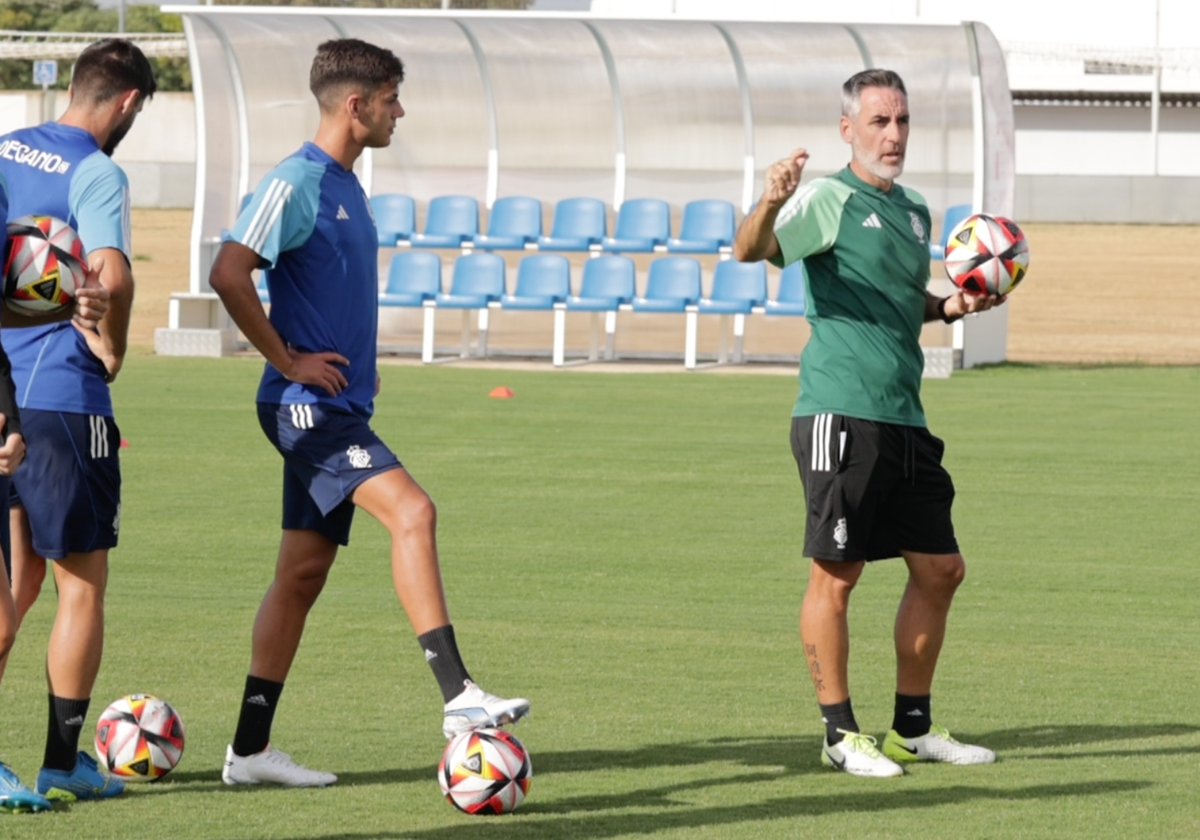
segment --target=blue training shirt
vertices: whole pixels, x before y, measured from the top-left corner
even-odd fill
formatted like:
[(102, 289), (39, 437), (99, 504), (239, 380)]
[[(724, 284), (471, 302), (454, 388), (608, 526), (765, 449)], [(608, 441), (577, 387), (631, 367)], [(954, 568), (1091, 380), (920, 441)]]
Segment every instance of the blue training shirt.
[[(130, 259), (130, 196), (126, 174), (101, 150), (92, 134), (83, 129), (52, 122), (0, 136), (0, 173), (7, 179), (9, 200), (6, 218), (8, 222), (25, 215), (50, 215), (64, 220), (78, 232), (86, 252), (113, 247)], [(3, 329), (0, 338), (12, 364), (19, 407), (112, 417), (112, 404), (103, 363), (91, 352), (83, 336), (69, 321), (37, 327)]]
[(336, 351), (348, 359), (347, 387), (335, 398), (320, 387), (289, 382), (271, 364), (266, 365), (257, 397), (259, 403), (286, 404), (322, 404), (371, 418), (375, 388), (378, 305), (377, 233), (369, 202), (356, 176), (314, 144), (308, 142), (266, 175), (225, 240), (238, 242), (258, 254), (265, 272), (270, 301), (270, 322), (288, 345), (301, 352)]

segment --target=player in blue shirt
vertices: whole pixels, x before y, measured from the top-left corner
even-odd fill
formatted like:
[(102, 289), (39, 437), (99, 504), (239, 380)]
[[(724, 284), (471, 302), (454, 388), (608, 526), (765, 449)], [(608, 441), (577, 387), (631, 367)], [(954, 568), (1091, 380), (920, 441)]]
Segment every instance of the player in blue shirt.
[[(9, 505), (10, 477), (23, 460), (26, 451), (9, 359), (0, 345), (0, 482), (0, 550), (3, 554), (3, 562), (0, 566), (0, 677), (2, 677), (19, 625), (17, 610), (10, 587), (11, 552), (9, 526)], [(48, 811), (51, 806), (49, 800), (22, 784), (16, 774), (4, 763), (0, 761), (0, 812), (12, 813)], [(78, 306), (52, 317), (57, 320), (72, 316), (80, 319), (84, 328), (95, 328), (95, 319), (102, 316), (107, 305), (108, 293), (99, 287), (82, 289), (77, 294)], [(0, 310), (0, 320), (9, 327), (30, 326), (47, 319), (27, 316), (4, 308)], [(0, 172), (0, 218), (7, 218), (8, 194), (6, 178)], [(7, 246), (6, 228), (0, 228), (0, 254)], [(89, 283), (97, 286), (94, 276), (89, 278)]]
[[(223, 780), (230, 785), (268, 782), (291, 786), (324, 786), (337, 781), (335, 775), (302, 767), (269, 744), (272, 719), (308, 615), (321, 591), (340, 545), (347, 544), (355, 505), (362, 508), (387, 527), (392, 537), (391, 567), (396, 590), (444, 696), (444, 735), (515, 721), (529, 712), (528, 700), (498, 698), (473, 684), (459, 656), (444, 597), (435, 544), (435, 510), (432, 501), (368, 425), (379, 384), (376, 366), (378, 288), (376, 232), (369, 203), (351, 168), (364, 149), (389, 146), (396, 119), (404, 115), (397, 96), (404, 66), (392, 52), (351, 38), (322, 43), (311, 67), (310, 87), (321, 109), (317, 137), (266, 175), (215, 259), (210, 282), (239, 328), (267, 360), (258, 395), (258, 416), (265, 433), (284, 458), (283, 533), (273, 581), (259, 609), (253, 630), (251, 662), (235, 737), (227, 751)], [(265, 268), (271, 304), (269, 319), (260, 303), (251, 272)]]
[(29, 214), (51, 215), (65, 220), (77, 230), (101, 285), (110, 292), (109, 310), (93, 329), (64, 322), (4, 331), (0, 337), (11, 361), (27, 447), (26, 459), (13, 475), (13, 579), (18, 615), (24, 615), (39, 593), (48, 560), (52, 560), (58, 606), (47, 654), (50, 711), (44, 760), (35, 785), (48, 798), (69, 800), (103, 798), (120, 794), (124, 784), (101, 774), (90, 756), (77, 748), (100, 663), (103, 645), (103, 609), (109, 550), (116, 545), (120, 518), (119, 431), (114, 421), (109, 385), (119, 373), (124, 358), (133, 291), (131, 270), (129, 190), (126, 176), (109, 157), (156, 89), (151, 67), (142, 52), (128, 40), (106, 39), (86, 47), (74, 65), (68, 108), (59, 120), (0, 137), (0, 169), (9, 186), (8, 220)]

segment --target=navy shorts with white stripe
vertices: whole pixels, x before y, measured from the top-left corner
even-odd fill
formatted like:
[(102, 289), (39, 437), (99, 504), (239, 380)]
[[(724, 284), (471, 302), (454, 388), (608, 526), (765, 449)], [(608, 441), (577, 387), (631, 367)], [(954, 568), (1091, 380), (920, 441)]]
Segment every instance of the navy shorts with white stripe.
[(21, 413), (22, 429), (26, 444), (26, 457), (13, 477), (11, 501), (24, 507), (31, 528), (34, 550), (42, 557), (58, 560), (70, 554), (113, 548), (117, 545), (120, 522), (120, 500), (121, 478), (119, 460), (120, 432), (112, 417), (22, 408)]
[(403, 465), (361, 416), (315, 404), (284, 404), (258, 403), (258, 416), (263, 432), (284, 458), (282, 528), (314, 530), (341, 546), (348, 543), (354, 507), (348, 498), (361, 483), (372, 476)]

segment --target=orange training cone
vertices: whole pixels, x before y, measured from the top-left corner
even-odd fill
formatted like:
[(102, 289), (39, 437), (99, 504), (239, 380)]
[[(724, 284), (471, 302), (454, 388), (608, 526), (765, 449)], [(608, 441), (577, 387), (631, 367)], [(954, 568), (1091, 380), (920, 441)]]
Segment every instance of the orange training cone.
[(489, 397), (494, 398), (505, 399), (514, 397), (514, 392), (507, 387), (501, 386), (495, 388), (489, 393)]

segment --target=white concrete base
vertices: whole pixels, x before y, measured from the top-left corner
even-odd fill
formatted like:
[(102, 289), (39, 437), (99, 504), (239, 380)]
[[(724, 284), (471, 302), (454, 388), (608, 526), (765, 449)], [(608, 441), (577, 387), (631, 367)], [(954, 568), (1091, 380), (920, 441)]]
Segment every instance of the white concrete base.
[(950, 347), (923, 347), (925, 362), (923, 373), (923, 378), (949, 378), (954, 368), (955, 350)]
[(155, 333), (155, 351), (157, 355), (172, 356), (191, 356), (218, 357), (232, 355), (236, 348), (237, 331), (233, 329), (177, 328), (156, 328)]

